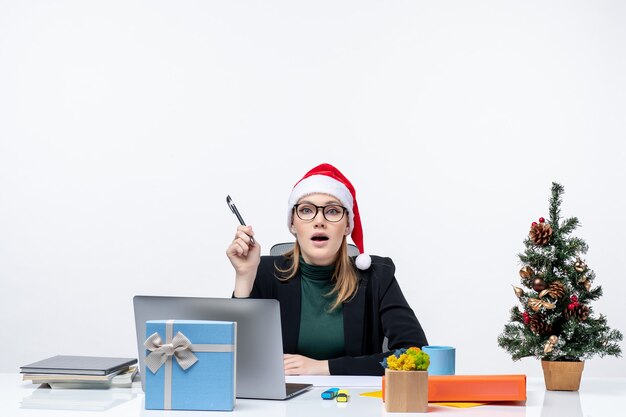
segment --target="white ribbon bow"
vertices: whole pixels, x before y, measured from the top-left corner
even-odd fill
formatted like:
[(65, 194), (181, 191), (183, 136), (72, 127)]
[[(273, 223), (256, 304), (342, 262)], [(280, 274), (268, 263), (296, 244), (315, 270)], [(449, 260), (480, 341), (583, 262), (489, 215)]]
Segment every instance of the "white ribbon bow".
[(145, 359), (145, 363), (152, 373), (156, 373), (159, 369), (170, 357), (174, 357), (183, 370), (186, 370), (197, 362), (197, 358), (192, 351), (192, 344), (188, 338), (179, 331), (173, 338), (171, 344), (164, 344), (158, 333), (156, 331), (145, 340), (144, 345), (150, 352)]

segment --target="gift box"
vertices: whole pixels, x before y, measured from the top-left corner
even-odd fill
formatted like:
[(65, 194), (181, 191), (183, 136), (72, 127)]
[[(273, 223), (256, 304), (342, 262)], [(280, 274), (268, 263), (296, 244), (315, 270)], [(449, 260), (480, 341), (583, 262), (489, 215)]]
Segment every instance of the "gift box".
[(233, 411), (235, 399), (236, 322), (192, 320), (152, 320), (146, 322), (146, 355), (144, 359), (145, 394), (145, 408), (165, 410), (208, 410)]

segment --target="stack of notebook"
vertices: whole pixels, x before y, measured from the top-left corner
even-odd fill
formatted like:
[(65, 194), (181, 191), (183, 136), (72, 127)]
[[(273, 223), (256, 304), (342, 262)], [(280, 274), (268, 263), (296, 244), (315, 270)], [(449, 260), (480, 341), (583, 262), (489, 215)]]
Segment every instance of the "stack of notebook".
[(70, 356), (58, 355), (20, 367), (24, 380), (37, 384), (47, 384), (53, 388), (99, 388), (122, 387), (130, 386), (137, 371), (137, 359), (131, 358), (98, 357), (84, 356)]

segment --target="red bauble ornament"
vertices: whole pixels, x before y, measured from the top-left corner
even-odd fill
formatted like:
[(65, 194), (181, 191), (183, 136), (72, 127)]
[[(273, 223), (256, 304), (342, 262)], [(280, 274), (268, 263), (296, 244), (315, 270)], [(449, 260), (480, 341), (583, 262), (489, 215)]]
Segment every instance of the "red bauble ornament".
[(577, 303), (578, 301), (578, 297), (576, 295), (572, 295), (570, 298), (573, 303)]
[(537, 222), (532, 222), (532, 226), (536, 226), (537, 224)]
[(542, 217), (540, 217), (539, 220), (540, 223), (544, 223), (545, 221), (546, 220)]
[(571, 303), (568, 305), (568, 309), (570, 310), (572, 310), (576, 307), (575, 303)]
[(524, 323), (527, 324), (530, 322), (530, 317), (529, 313), (525, 311), (525, 312), (522, 313)]

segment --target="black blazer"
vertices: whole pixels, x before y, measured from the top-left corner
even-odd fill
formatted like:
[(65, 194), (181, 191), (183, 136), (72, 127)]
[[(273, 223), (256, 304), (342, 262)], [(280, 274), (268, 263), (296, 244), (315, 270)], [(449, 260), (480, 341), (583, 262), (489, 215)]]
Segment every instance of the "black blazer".
[[(383, 338), (388, 337), (388, 349), (393, 350), (398, 348), (415, 346), (421, 347), (428, 344), (425, 334), (413, 311), (407, 303), (395, 278), (395, 266), (390, 258), (372, 256), (371, 267), (365, 271), (357, 270), (359, 285), (355, 296), (343, 305), (343, 313), (345, 344), (345, 356), (328, 360), (330, 373), (334, 375), (384, 375), (384, 368), (379, 364), (390, 352), (382, 353)], [(281, 281), (276, 278), (276, 265), (283, 269), (289, 266), (289, 260), (282, 256), (262, 256), (250, 297), (276, 299), (280, 304), (282, 326), (283, 348), (285, 353), (297, 353), (300, 322), (301, 302), (301, 279), (299, 275), (287, 281)]]

